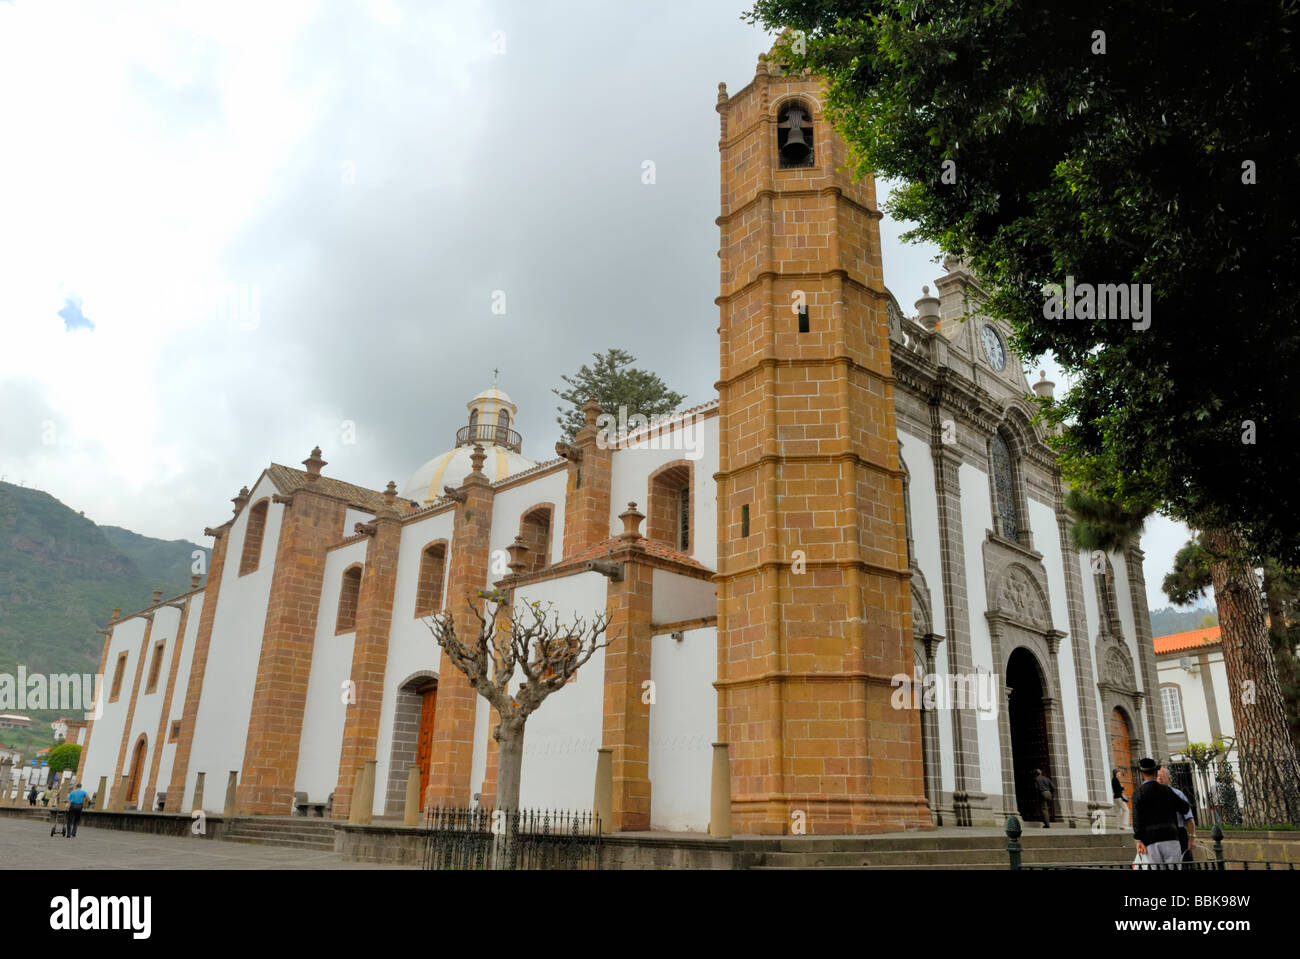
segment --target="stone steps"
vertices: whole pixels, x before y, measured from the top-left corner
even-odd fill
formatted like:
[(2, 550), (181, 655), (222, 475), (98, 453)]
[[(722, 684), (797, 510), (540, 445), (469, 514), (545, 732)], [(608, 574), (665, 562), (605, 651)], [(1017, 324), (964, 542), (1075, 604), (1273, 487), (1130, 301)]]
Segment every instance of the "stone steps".
[[(818, 837), (802, 839), (786, 838), (752, 842), (750, 851), (755, 855), (753, 868), (793, 869), (808, 868), (851, 869), (1009, 869), (1006, 836), (946, 836), (873, 838), (866, 837)], [(1084, 831), (1067, 831), (1063, 833), (1022, 837), (1022, 863), (1028, 865), (1114, 862), (1130, 862), (1133, 856), (1132, 839), (1122, 834), (1095, 835)]]
[(226, 841), (332, 851), (334, 847), (334, 828), (332, 823), (326, 820), (311, 822), (303, 818), (285, 819), (266, 819), (240, 818), (235, 821), (221, 838)]

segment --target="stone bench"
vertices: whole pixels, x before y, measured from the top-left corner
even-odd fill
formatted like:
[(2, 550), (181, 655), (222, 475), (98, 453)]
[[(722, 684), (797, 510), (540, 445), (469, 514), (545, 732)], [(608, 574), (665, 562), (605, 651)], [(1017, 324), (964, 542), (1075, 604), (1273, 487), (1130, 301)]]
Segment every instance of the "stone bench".
[(327, 807), (327, 802), (311, 802), (305, 792), (295, 792), (294, 799), (293, 814), (310, 817), (323, 818)]

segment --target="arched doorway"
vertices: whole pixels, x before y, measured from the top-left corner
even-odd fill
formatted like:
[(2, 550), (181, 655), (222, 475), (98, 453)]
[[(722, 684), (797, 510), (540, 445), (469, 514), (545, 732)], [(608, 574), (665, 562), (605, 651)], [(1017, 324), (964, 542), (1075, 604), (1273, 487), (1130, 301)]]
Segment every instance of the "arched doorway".
[(1111, 711), (1109, 728), (1111, 743), (1112, 769), (1118, 769), (1118, 778), (1126, 795), (1130, 800), (1130, 811), (1134, 787), (1133, 772), (1134, 762), (1132, 752), (1131, 728), (1123, 711), (1117, 707)]
[(420, 801), (423, 805), (431, 765), (433, 724), (436, 707), (437, 676), (431, 671), (421, 670), (407, 677), (397, 686), (385, 809), (388, 816), (401, 816), (405, 808), (410, 766), (415, 765), (419, 768)]
[(147, 748), (147, 739), (143, 734), (137, 742), (134, 750), (125, 800), (126, 804), (136, 803), (138, 806), (139, 791)]
[[(1006, 668), (1006, 684), (1010, 690), (1008, 702), (1008, 722), (1010, 728), (1014, 785), (1019, 813), (1022, 819), (1035, 819), (1041, 817), (1041, 800), (1034, 785), (1034, 770), (1039, 769), (1054, 781), (1047, 731), (1047, 714), (1044, 702), (1046, 692), (1042, 674), (1037, 662), (1030, 650), (1020, 647), (1012, 652)], [(1053, 803), (1053, 818), (1059, 818), (1059, 812)]]

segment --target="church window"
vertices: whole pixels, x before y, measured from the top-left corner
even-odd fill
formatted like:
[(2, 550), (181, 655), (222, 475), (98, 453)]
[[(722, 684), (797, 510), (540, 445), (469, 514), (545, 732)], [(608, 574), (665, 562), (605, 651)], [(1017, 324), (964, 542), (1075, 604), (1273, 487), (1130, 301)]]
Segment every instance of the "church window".
[(1011, 452), (1005, 440), (1000, 433), (994, 433), (991, 440), (991, 467), (997, 513), (997, 522), (999, 534), (1012, 541), (1019, 541), (1020, 524), (1013, 464)]
[(551, 545), (552, 508), (548, 505), (534, 507), (521, 517), (519, 537), (528, 548), (526, 559), (527, 563), (524, 572), (541, 569), (549, 564)]
[(1092, 559), (1101, 620), (1101, 629), (1114, 635), (1122, 635), (1122, 629), (1119, 614), (1119, 605), (1115, 585), (1114, 569), (1108, 557), (1099, 551), (1094, 553)]
[(178, 742), (180, 738), (181, 728), (181, 721), (175, 721), (171, 723), (169, 732), (168, 741), (170, 743)]
[(779, 160), (779, 167), (783, 169), (812, 167), (815, 163), (811, 113), (804, 101), (794, 100), (783, 105), (778, 115), (777, 132)]
[(1171, 733), (1184, 731), (1184, 726), (1179, 687), (1171, 685), (1160, 686), (1162, 703), (1165, 720), (1165, 732)]
[(478, 409), (472, 409), (470, 415), (469, 425), (473, 427), (477, 425), (479, 418), (479, 413)]
[(677, 550), (688, 553), (692, 550), (692, 522), (691, 509), (693, 478), (693, 470), (688, 463), (679, 461), (663, 467), (650, 476), (649, 503), (646, 535), (648, 539), (666, 544)]
[(742, 505), (741, 512), (741, 537), (748, 537), (750, 530), (750, 512), (749, 505)]
[(146, 693), (151, 693), (155, 692), (159, 681), (165, 646), (165, 641), (158, 642), (154, 649), (148, 680), (146, 688)]
[(109, 698), (110, 703), (116, 701), (119, 697), (125, 672), (128, 654), (125, 651), (118, 656)]
[(361, 565), (355, 565), (348, 568), (343, 575), (336, 620), (336, 635), (354, 631), (356, 627), (356, 620), (362, 569)]
[(808, 309), (806, 305), (800, 307), (798, 313), (799, 333), (808, 333), (810, 329)]
[(439, 541), (426, 547), (422, 552), (417, 584), (415, 609), (414, 616), (419, 617), (431, 616), (443, 610), (444, 602), (444, 582), (446, 551), (446, 541)]
[(253, 506), (249, 511), (245, 532), (239, 572), (241, 576), (256, 571), (259, 567), (267, 516), (268, 501), (264, 499)]

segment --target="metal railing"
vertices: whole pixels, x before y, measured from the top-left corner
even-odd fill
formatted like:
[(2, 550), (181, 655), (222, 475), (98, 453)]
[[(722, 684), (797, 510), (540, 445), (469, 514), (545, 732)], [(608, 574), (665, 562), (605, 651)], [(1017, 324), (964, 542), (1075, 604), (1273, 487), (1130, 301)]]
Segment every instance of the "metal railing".
[(487, 424), (476, 424), (458, 429), (456, 436), (456, 447), (477, 443), (486, 443), (505, 448), (517, 453), (521, 452), (521, 437), (519, 433), (509, 428)]
[(423, 869), (509, 869), (575, 870), (599, 868), (602, 843), (600, 820), (589, 812), (522, 810), (499, 810), (487, 808), (431, 807), (425, 811), (422, 824), (426, 839)]
[[(1232, 826), (1241, 826), (1247, 813), (1260, 803), (1252, 791), (1252, 785), (1260, 778), (1253, 774), (1266, 764), (1277, 769), (1282, 797), (1279, 807), (1285, 824), (1300, 826), (1300, 769), (1291, 761), (1265, 760), (1244, 756), (1238, 759), (1217, 759), (1202, 767), (1187, 760), (1164, 763), (1170, 774), (1171, 785), (1184, 793), (1192, 807), (1198, 824), (1212, 824), (1218, 822)], [(1131, 780), (1135, 786), (1143, 781), (1136, 763), (1131, 768)]]

